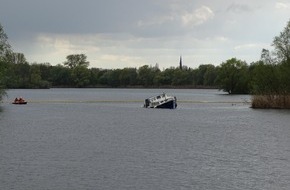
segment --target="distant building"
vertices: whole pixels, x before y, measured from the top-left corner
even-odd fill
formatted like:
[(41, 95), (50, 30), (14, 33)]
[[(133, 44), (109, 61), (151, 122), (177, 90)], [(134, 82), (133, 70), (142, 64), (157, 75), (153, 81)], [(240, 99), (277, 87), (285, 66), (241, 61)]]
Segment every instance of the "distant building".
[(179, 65), (181, 71), (183, 67), (182, 64), (182, 56), (180, 56), (180, 60)]

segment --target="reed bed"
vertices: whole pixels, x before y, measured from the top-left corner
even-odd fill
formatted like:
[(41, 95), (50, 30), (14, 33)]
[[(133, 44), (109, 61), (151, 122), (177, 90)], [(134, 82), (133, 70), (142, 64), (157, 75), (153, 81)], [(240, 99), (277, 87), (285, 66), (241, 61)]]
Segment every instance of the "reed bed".
[(253, 95), (252, 98), (252, 108), (263, 109), (290, 109), (290, 95)]

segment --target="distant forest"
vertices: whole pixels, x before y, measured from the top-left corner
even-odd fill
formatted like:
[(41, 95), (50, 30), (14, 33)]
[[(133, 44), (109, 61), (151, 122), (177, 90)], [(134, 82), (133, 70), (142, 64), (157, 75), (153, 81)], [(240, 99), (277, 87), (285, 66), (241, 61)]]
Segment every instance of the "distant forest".
[[(54, 66), (49, 63), (28, 63), (25, 58), (25, 54), (13, 52), (8, 42), (8, 38), (0, 24), (0, 85), (2, 89), (0, 92), (0, 98), (3, 93), (3, 89), (24, 88), (40, 88), (63, 87), (84, 88), (93, 87), (132, 88), (136, 87), (145, 88), (217, 88), (231, 94), (253, 94), (259, 104), (253, 104), (253, 107), (261, 107), (260, 103), (265, 105), (265, 101), (276, 102), (272, 107), (285, 107), (286, 103), (290, 107), (290, 20), (279, 36), (274, 37), (273, 44), (274, 50), (270, 52), (269, 50), (263, 49), (261, 53), (261, 60), (249, 64), (236, 58), (231, 58), (217, 66), (210, 64), (201, 65), (197, 68), (190, 68), (186, 66), (177, 65), (173, 67), (162, 70), (159, 69), (157, 64), (153, 66), (147, 65), (136, 68), (111, 69), (93, 68), (89, 68), (89, 63), (85, 54), (76, 54), (68, 55), (64, 63)], [(267, 105), (262, 106), (267, 108)]]

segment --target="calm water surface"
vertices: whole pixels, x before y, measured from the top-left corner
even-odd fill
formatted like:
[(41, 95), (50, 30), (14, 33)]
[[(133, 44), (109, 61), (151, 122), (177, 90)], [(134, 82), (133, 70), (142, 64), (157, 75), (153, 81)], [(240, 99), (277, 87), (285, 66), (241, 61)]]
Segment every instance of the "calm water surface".
[[(6, 190), (10, 189), (33, 190), (45, 189), (50, 190), (110, 189), (167, 190), (185, 189), (234, 190), (290, 190), (290, 111), (276, 110), (252, 110), (245, 102), (250, 100), (250, 96), (229, 96), (215, 90), (105, 89), (51, 89), (49, 90), (8, 90), (8, 96), (1, 105), (0, 120), (0, 189)], [(164, 91), (177, 96), (178, 100), (178, 109), (170, 110), (146, 109), (141, 107), (145, 98)], [(30, 103), (20, 106), (11, 104), (12, 99), (20, 96), (26, 98)]]

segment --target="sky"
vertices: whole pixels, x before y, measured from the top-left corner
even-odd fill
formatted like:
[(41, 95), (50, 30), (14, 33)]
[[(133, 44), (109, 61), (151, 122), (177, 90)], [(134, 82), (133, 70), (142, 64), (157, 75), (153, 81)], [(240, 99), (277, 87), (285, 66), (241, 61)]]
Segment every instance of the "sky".
[(202, 64), (208, 64), (219, 65), (229, 59), (236, 58), (245, 61), (249, 64), (260, 59), (262, 49), (272, 49), (273, 38), (281, 33), (290, 19), (290, 0), (161, 0), (39, 0), (0, 0), (0, 22), (3, 27), (14, 52), (23, 53), (29, 63), (48, 63), (52, 65), (63, 64), (67, 56), (73, 54), (85, 54), (90, 63), (90, 67), (112, 69), (131, 67), (138, 68), (144, 65), (158, 66), (162, 69), (178, 66), (180, 57), (182, 55), (183, 64), (191, 68), (196, 68)]

